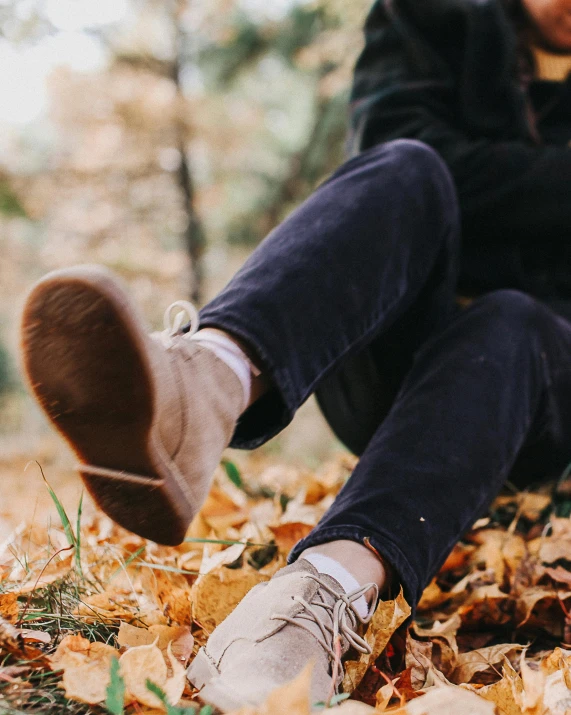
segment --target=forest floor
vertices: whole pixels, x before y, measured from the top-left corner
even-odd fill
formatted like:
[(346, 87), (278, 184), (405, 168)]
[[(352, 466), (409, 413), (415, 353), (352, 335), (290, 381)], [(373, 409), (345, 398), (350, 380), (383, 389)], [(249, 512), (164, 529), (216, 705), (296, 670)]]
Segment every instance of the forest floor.
[[(214, 711), (202, 704), (185, 677), (185, 669), (208, 636), (250, 589), (283, 566), (289, 549), (315, 525), (351, 472), (354, 458), (343, 454), (314, 470), (289, 466), (270, 456), (254, 458), (239, 466), (227, 459), (218, 470), (210, 496), (180, 547), (162, 547), (122, 530), (81, 498), (74, 508), (65, 507), (47, 479), (42, 483), (39, 462), (28, 466), (55, 506), (58, 519), (47, 526), (20, 523), (0, 545), (0, 713), (155, 713), (208, 715)], [(412, 715), (483, 714), (568, 715), (571, 711), (571, 530), (569, 496), (547, 484), (540, 492), (504, 493), (456, 547), (422, 597), (414, 624), (407, 620), (410, 610), (401, 593), (380, 603), (366, 635), (371, 655), (350, 655), (345, 667), (344, 693), (319, 706), (339, 709), (340, 715), (364, 715), (382, 712)], [(309, 701), (309, 672), (306, 668), (293, 683), (273, 694), (259, 710), (244, 708), (239, 715), (307, 715), (316, 704)]]

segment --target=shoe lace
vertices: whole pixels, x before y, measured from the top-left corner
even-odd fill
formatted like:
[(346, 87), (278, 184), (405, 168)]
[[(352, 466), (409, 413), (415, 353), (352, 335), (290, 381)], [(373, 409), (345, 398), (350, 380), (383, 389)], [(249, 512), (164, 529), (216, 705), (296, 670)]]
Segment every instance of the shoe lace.
[[(356, 630), (360, 624), (366, 625), (372, 617), (374, 609), (370, 609), (368, 616), (363, 618), (355, 608), (355, 602), (369, 591), (374, 590), (374, 604), (378, 596), (378, 586), (372, 582), (346, 594), (338, 592), (317, 575), (313, 574), (305, 574), (304, 578), (310, 578), (317, 582), (321, 587), (310, 602), (299, 595), (291, 598), (302, 606), (302, 610), (293, 616), (275, 614), (272, 619), (281, 620), (307, 631), (316, 638), (333, 662), (336, 656), (334, 645), (339, 637), (345, 638), (349, 645), (361, 653), (371, 653), (371, 648), (363, 637)], [(317, 612), (316, 608), (323, 609), (330, 615), (331, 625), (325, 622), (322, 615)], [(335, 603), (328, 603), (322, 593), (321, 588), (335, 598)], [(321, 637), (311, 628), (304, 621), (318, 626)]]
[[(198, 311), (194, 305), (190, 302), (185, 300), (179, 300), (170, 304), (165, 311), (163, 320), (164, 328), (160, 335), (162, 341), (166, 348), (172, 347), (176, 337), (181, 337), (190, 338), (197, 332), (199, 323), (199, 316)], [(176, 309), (177, 311), (173, 318), (173, 313)]]

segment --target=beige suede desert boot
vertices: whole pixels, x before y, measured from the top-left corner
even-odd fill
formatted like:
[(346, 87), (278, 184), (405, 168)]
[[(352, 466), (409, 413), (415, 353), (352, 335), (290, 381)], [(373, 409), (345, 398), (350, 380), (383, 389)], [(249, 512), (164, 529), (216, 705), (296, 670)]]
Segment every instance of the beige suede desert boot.
[(307, 560), (301, 560), (277, 572), (272, 579), (253, 588), (230, 615), (214, 630), (205, 647), (201, 648), (188, 670), (188, 678), (194, 686), (201, 689), (200, 699), (224, 711), (259, 705), (272, 690), (294, 679), (309, 662), (314, 662), (311, 694), (312, 704), (326, 701), (332, 692), (336, 693), (343, 679), (343, 671), (340, 665), (335, 676), (333, 666), (336, 660), (335, 643), (340, 642), (339, 655), (343, 655), (352, 647), (361, 652), (370, 652), (369, 646), (359, 633), (372, 616), (373, 607), (365, 620), (361, 617), (353, 604), (372, 588), (375, 602), (378, 591), (376, 584), (368, 584), (347, 594), (336, 580), (327, 575), (319, 573)]
[[(21, 339), (24, 372), (37, 401), (80, 459), (79, 472), (95, 502), (117, 523), (142, 536), (163, 544), (178, 545), (184, 538), (187, 527), (205, 499), (222, 452), (230, 440), (243, 406), (244, 392), (234, 372), (211, 351), (190, 340), (176, 327), (150, 337), (135, 307), (113, 274), (99, 267), (81, 266), (50, 273), (36, 284), (28, 294), (22, 318)], [(196, 330), (197, 316), (191, 304), (179, 303), (190, 313)], [(168, 324), (171, 311), (165, 315)]]

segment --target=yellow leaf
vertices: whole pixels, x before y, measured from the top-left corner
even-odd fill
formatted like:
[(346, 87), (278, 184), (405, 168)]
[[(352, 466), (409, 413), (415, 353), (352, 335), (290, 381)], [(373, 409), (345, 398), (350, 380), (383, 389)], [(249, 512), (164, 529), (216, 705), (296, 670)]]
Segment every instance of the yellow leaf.
[(162, 653), (156, 644), (157, 638), (153, 644), (137, 646), (129, 649), (119, 658), (120, 672), (124, 679), (126, 689), (129, 695), (140, 703), (149, 707), (161, 709), (162, 704), (158, 697), (147, 688), (147, 679), (162, 689), (165, 693), (169, 702), (174, 705), (178, 702), (184, 689), (185, 679), (184, 667), (172, 656), (170, 644), (167, 649), (167, 654), (173, 674), (168, 678), (168, 668)]
[(495, 664), (503, 660), (506, 655), (524, 647), (517, 644), (502, 644), (479, 649), (461, 654), (457, 657), (455, 670), (451, 679), (455, 683), (469, 683), (475, 674), (486, 670)]
[(14, 624), (18, 621), (19, 615), (19, 608), (16, 593), (4, 593), (0, 595), (0, 616), (10, 623)]
[(411, 610), (405, 599), (401, 588), (398, 598), (388, 601), (380, 601), (367, 630), (365, 639), (371, 648), (371, 654), (362, 653), (358, 661), (346, 661), (345, 666), (345, 675), (343, 683), (343, 691), (352, 693), (358, 686), (367, 670), (375, 661), (387, 645), (391, 637), (398, 627), (409, 617)]
[(91, 704), (98, 704), (105, 700), (107, 687), (110, 677), (110, 668), (112, 659), (119, 656), (118, 652), (110, 646), (99, 642), (91, 643), (80, 635), (71, 635), (63, 639), (50, 661), (55, 670), (63, 670), (62, 685), (68, 698)]
[(241, 569), (229, 569), (225, 567), (221, 567), (197, 579), (190, 592), (193, 619), (210, 632), (221, 622), (226, 618), (251, 588), (268, 578), (249, 566), (245, 566)]
[(117, 635), (117, 642), (121, 647), (129, 648), (156, 643), (165, 657), (170, 643), (173, 654), (178, 662), (186, 663), (192, 652), (194, 639), (188, 626), (173, 627), (162, 625), (151, 625), (148, 629), (136, 627), (126, 623), (122, 622)]

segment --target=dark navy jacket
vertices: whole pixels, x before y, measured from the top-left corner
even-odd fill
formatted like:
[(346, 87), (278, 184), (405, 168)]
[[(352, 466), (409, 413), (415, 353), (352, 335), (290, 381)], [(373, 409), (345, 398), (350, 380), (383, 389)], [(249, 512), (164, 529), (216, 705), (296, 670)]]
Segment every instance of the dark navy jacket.
[(471, 296), (494, 288), (516, 288), (548, 300), (571, 298), (571, 148), (571, 83), (526, 82), (516, 15), (500, 0), (376, 0), (365, 26), (366, 44), (356, 66), (352, 96), (351, 143), (353, 153), (395, 138), (416, 138), (435, 148), (445, 160), (456, 182), (463, 219), (463, 256), (460, 292)]

